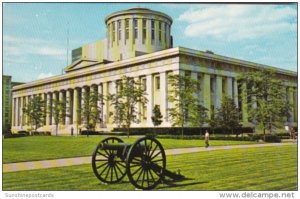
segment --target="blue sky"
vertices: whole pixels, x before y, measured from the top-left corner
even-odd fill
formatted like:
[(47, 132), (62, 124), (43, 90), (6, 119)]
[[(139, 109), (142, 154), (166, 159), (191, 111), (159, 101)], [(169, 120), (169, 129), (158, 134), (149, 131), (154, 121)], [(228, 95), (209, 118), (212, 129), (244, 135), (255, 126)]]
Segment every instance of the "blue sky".
[(173, 18), (172, 32), (174, 47), (179, 46), (205, 51), (210, 50), (218, 54), (277, 67), (297, 72), (297, 4), (262, 4), (258, 5), (252, 4), (197, 4), (139, 3), (3, 3), (3, 74), (12, 76), (14, 81), (27, 82), (54, 75), (59, 75), (67, 64), (67, 35), (69, 28), (69, 51), (68, 64), (71, 59), (71, 50), (88, 43), (104, 38), (106, 33), (104, 20), (106, 16), (113, 12), (134, 7), (142, 7), (164, 12)]

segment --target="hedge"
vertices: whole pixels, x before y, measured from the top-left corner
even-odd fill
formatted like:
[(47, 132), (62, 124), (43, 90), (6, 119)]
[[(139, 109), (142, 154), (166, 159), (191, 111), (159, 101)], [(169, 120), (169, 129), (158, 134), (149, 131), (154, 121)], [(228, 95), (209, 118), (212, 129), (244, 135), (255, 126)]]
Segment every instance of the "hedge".
[[(130, 134), (133, 135), (144, 135), (148, 134), (165, 135), (182, 135), (181, 131), (182, 129), (179, 127), (158, 127), (156, 128), (130, 128)], [(206, 130), (207, 130), (211, 133), (220, 134), (232, 134), (231, 132), (226, 129), (222, 128), (218, 128), (212, 129), (208, 127), (184, 127), (183, 129), (183, 134), (186, 135), (204, 135)], [(234, 134), (249, 133), (253, 133), (254, 129), (250, 127), (242, 127), (234, 131)], [(115, 128), (114, 127), (113, 132), (124, 132), (126, 135), (127, 129), (125, 128)]]

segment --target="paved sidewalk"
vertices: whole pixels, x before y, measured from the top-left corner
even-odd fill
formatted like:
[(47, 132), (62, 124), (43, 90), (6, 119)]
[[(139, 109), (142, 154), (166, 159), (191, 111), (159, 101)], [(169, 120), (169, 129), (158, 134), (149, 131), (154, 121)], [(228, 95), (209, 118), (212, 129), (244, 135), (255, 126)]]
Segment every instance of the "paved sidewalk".
[[(46, 160), (37, 161), (23, 162), (3, 164), (3, 173), (10, 172), (23, 171), (28, 170), (43, 169), (59, 167), (78, 165), (86, 164), (90, 164), (91, 162), (91, 156), (88, 156), (84, 157), (66, 158), (62, 159)], [(207, 148), (203, 147), (183, 148), (173, 149), (169, 149), (165, 150), (167, 156), (168, 155), (175, 155), (188, 153), (192, 153), (208, 151), (222, 150), (226, 150), (242, 148), (255, 148), (273, 146), (279, 146), (296, 144), (298, 143), (293, 143), (289, 142), (287, 143), (279, 143), (257, 144), (241, 145), (219, 146), (214, 146)]]

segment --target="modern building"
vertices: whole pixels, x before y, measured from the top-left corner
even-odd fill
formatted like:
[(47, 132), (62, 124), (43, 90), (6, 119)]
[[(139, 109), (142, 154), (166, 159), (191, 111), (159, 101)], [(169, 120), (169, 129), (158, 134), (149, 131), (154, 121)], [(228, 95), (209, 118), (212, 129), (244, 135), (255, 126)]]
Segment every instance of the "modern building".
[(13, 82), (11, 81), (12, 77), (11, 76), (3, 75), (2, 78), (2, 132), (7, 134), (11, 126), (11, 122), (12, 116), (11, 118), (12, 107), (12, 103), (11, 105), (12, 99), (12, 88), (15, 86), (23, 84), (24, 83), (17, 82)]
[[(12, 120), (13, 132), (27, 128), (26, 124), (27, 118), (22, 113), (22, 109), (33, 95), (40, 95), (50, 105), (54, 99), (68, 99), (66, 103), (68, 115), (59, 127), (59, 133), (69, 133), (72, 127), (77, 131), (83, 124), (77, 111), (82, 105), (84, 93), (94, 92), (105, 95), (117, 92), (117, 82), (125, 75), (141, 81), (146, 85), (146, 89), (148, 101), (138, 124), (133, 124), (132, 127), (153, 127), (151, 119), (153, 107), (159, 105), (163, 118), (162, 128), (171, 126), (168, 116), (168, 109), (171, 105), (167, 98), (168, 88), (168, 77), (172, 74), (187, 74), (201, 82), (201, 88), (198, 94), (198, 98), (208, 110), (209, 117), (213, 110), (220, 106), (223, 95), (228, 95), (234, 98), (236, 105), (242, 110), (242, 118), (244, 125), (248, 125), (246, 99), (239, 97), (240, 87), (236, 77), (240, 74), (249, 71), (254, 71), (261, 68), (274, 68), (279, 78), (286, 82), (287, 99), (293, 106), (292, 116), (288, 121), (297, 123), (297, 73), (290, 71), (215, 54), (210, 51), (201, 51), (180, 47), (173, 47), (173, 39), (171, 35), (172, 18), (164, 13), (142, 8), (134, 8), (128, 10), (120, 11), (107, 16), (105, 20), (107, 32), (107, 38), (85, 45), (72, 51), (72, 63), (65, 68), (65, 74), (36, 81), (14, 87), (12, 104), (13, 108)], [(97, 125), (98, 129), (116, 127), (109, 115), (112, 108), (109, 102), (100, 103), (104, 111), (101, 116), (102, 122)], [(39, 129), (42, 131), (54, 131), (54, 122), (50, 108), (46, 114), (46, 119), (44, 126)]]

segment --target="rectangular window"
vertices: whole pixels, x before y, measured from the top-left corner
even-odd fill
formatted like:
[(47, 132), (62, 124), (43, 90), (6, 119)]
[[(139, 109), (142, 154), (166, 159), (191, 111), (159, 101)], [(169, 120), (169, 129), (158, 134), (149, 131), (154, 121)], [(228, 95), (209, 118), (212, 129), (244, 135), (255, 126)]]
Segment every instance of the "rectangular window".
[(162, 24), (163, 23), (159, 22), (159, 41), (161, 42), (162, 38), (162, 34), (161, 36), (162, 32)]
[(167, 23), (165, 23), (164, 37), (165, 43), (167, 40)]
[(144, 44), (146, 40), (146, 29), (147, 31), (146, 24), (147, 24), (146, 21), (147, 23), (146, 19), (143, 19), (143, 41), (142, 39), (143, 43)]
[(137, 39), (138, 37), (138, 23), (137, 19), (135, 19), (133, 20), (134, 32), (134, 39)]
[(128, 40), (129, 38), (129, 19), (126, 19), (125, 22), (125, 39)]
[(151, 20), (151, 35), (152, 43), (155, 39), (155, 25), (154, 20)]
[(155, 77), (155, 81), (156, 87), (155, 85), (157, 91), (158, 90), (160, 89), (160, 77), (158, 76)]
[(118, 40), (121, 40), (121, 20), (118, 20), (117, 24), (118, 28), (117, 26), (118, 34)]
[(146, 78), (142, 79), (142, 87), (145, 92), (147, 89), (146, 79), (144, 79)]
[(214, 86), (214, 78), (211, 78), (210, 81), (210, 86), (211, 92), (214, 92), (215, 91)]
[(115, 22), (112, 22), (112, 38), (113, 36), (112, 40), (114, 43), (115, 39)]

